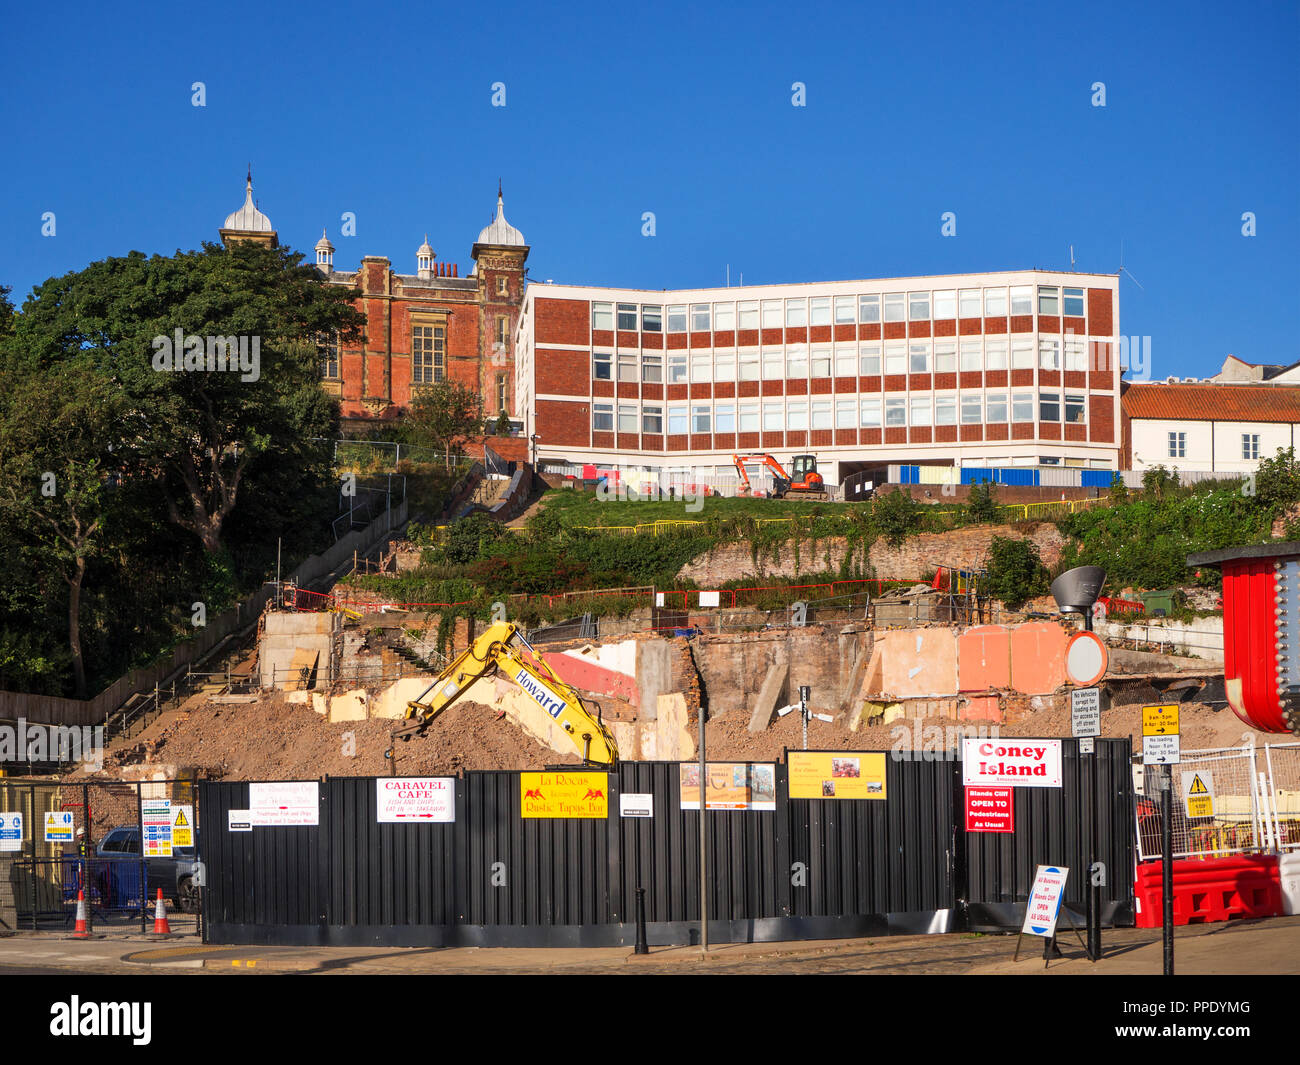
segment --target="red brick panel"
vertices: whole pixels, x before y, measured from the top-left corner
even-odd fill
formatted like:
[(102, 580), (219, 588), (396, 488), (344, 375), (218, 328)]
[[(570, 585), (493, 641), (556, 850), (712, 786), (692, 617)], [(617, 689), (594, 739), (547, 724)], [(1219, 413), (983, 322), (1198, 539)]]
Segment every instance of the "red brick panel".
[(983, 427), (976, 425), (964, 425), (960, 427), (960, 436), (962, 441), (979, 441), (983, 439)]
[(979, 335), (982, 330), (982, 324), (980, 319), (961, 319), (958, 324), (958, 331), (960, 336)]
[(860, 431), (860, 443), (863, 445), (879, 445), (881, 442), (881, 429), (876, 428), (864, 429)]
[(638, 348), (640, 336), (636, 331), (631, 331), (621, 330), (616, 333), (617, 344), (621, 349)]
[(1110, 390), (1114, 388), (1114, 371), (1112, 365), (1112, 345), (1108, 342), (1099, 342), (1089, 345), (1089, 352), (1088, 356), (1090, 360), (1089, 377), (1089, 387), (1093, 389), (1101, 389)]
[(985, 438), (988, 440), (1006, 440), (1008, 436), (1008, 426), (1004, 423), (999, 424), (990, 424), (985, 426)]
[(906, 337), (906, 322), (890, 322), (883, 324), (883, 334), (885, 339), (901, 339)]
[(689, 386), (685, 384), (671, 384), (666, 386), (668, 402), (686, 400), (689, 394)]
[(1034, 383), (1034, 371), (1031, 369), (1014, 369), (1010, 371), (1011, 377), (1011, 387), (1019, 387), (1032, 386)]
[(832, 391), (832, 378), (813, 378), (810, 383), (812, 394), (817, 395), (830, 394)]
[(701, 349), (711, 347), (712, 335), (710, 332), (691, 332), (689, 335), (690, 339), (689, 346), (693, 349)]
[(761, 446), (766, 449), (779, 448), (784, 446), (784, 434), (780, 432), (764, 432), (762, 435), (762, 442)]
[(760, 395), (761, 382), (757, 381), (742, 381), (737, 383), (737, 395), (742, 398), (749, 397), (756, 397)]
[(637, 434), (633, 433), (630, 434), (620, 433), (617, 436), (617, 449), (624, 451), (635, 451), (638, 447), (638, 439)]
[(933, 335), (936, 337), (948, 337), (955, 336), (957, 325), (955, 320), (951, 319), (938, 320), (933, 323)]
[(957, 441), (958, 435), (958, 427), (954, 425), (944, 425), (934, 427), (934, 435), (935, 442), (945, 443)]
[(806, 439), (808, 434), (804, 431), (790, 431), (786, 433), (787, 440), (785, 446), (792, 447), (803, 447), (807, 446)]
[(687, 335), (683, 333), (666, 334), (666, 347), (670, 350), (678, 350), (687, 348)]
[(729, 348), (735, 346), (735, 331), (715, 331), (713, 335), (713, 346), (719, 348)]
[(981, 387), (982, 383), (983, 373), (976, 371), (967, 371), (959, 373), (959, 379), (961, 388), (966, 389), (977, 389)]
[(765, 328), (761, 330), (761, 343), (765, 346), (778, 346), (784, 343), (784, 330), (779, 328)]
[(614, 432), (592, 432), (592, 446), (601, 448), (610, 449), (614, 448), (615, 438)]
[(1071, 423), (1064, 426), (1065, 438), (1068, 441), (1084, 442), (1087, 438), (1087, 426), (1080, 424)]
[(845, 324), (834, 326), (833, 335), (834, 341), (839, 342), (849, 342), (854, 341), (857, 337), (857, 327), (853, 325)]
[(641, 335), (642, 346), (647, 349), (658, 350), (662, 350), (664, 346), (664, 339), (663, 334), (655, 333), (647, 333)]
[(794, 396), (807, 394), (808, 388), (808, 381), (805, 379), (793, 379), (786, 382), (786, 394)]
[(831, 446), (834, 441), (834, 430), (821, 429), (810, 431), (810, 447), (820, 447)]
[(1115, 443), (1115, 433), (1113, 409), (1113, 399), (1106, 395), (1089, 395), (1089, 404), (1090, 440), (1096, 442)]
[(641, 446), (643, 450), (660, 451), (664, 450), (664, 437), (661, 435), (654, 434), (650, 435), (643, 435)]
[(1004, 370), (996, 370), (994, 371), (986, 371), (984, 376), (988, 388), (1006, 387), (1008, 382), (1008, 371)]
[(917, 374), (909, 376), (908, 380), (910, 390), (915, 391), (927, 391), (931, 389), (931, 375), (927, 374)]
[(932, 432), (931, 427), (913, 427), (911, 430), (911, 443), (930, 443), (932, 440)]
[(796, 344), (806, 344), (808, 341), (808, 331), (806, 327), (796, 327), (785, 329), (785, 343), (789, 345)]
[(692, 383), (690, 386), (690, 399), (704, 399), (711, 398), (712, 394), (712, 385), (708, 383)]
[(931, 324), (929, 321), (909, 322), (909, 336), (914, 338), (931, 337)]
[(1063, 320), (1063, 333), (1070, 335), (1087, 336), (1086, 319), (1079, 317), (1065, 317)]
[(834, 390), (837, 394), (852, 393), (856, 391), (857, 381), (857, 377), (836, 377), (834, 380)]
[(592, 381), (592, 391), (595, 396), (612, 398), (615, 393), (614, 381)]
[(869, 393), (879, 392), (882, 391), (882, 378), (879, 376), (864, 376), (859, 379), (859, 391)]
[(1087, 294), (1087, 318), (1089, 325), (1088, 332), (1094, 336), (1111, 336), (1114, 331), (1112, 290), (1089, 288)]
[(537, 393), (578, 396), (587, 396), (591, 381), (590, 354), (582, 351), (561, 351), (538, 348), (536, 352), (535, 386)]
[(591, 413), (589, 405), (585, 402), (577, 403), (552, 400), (536, 400), (537, 422), (544, 432), (544, 441), (547, 446), (587, 446), (590, 436)]
[(690, 446), (692, 450), (701, 451), (710, 450), (712, 446), (711, 437), (706, 434), (692, 434), (690, 437)]
[(759, 345), (759, 331), (755, 329), (748, 329), (746, 330), (739, 330), (736, 335), (736, 344), (740, 347), (754, 347)]
[(590, 343), (590, 306), (587, 300), (558, 299), (544, 297), (534, 300), (534, 340), (537, 345), (550, 344), (575, 344), (584, 345)]
[(885, 443), (890, 444), (902, 444), (907, 442), (907, 429), (903, 427), (891, 427), (885, 429)]
[(1033, 423), (1016, 423), (1011, 426), (1013, 439), (1034, 439), (1034, 427)]
[(857, 444), (857, 431), (850, 429), (837, 429), (835, 432), (835, 444), (838, 446), (851, 446)]
[(782, 396), (784, 393), (783, 382), (779, 381), (765, 380), (761, 382), (762, 386), (762, 395), (766, 397), (777, 396)]
[(832, 339), (832, 326), (827, 325), (823, 326), (813, 326), (809, 328), (809, 343), (829, 343)]
[(1063, 376), (1065, 388), (1086, 388), (1087, 375), (1085, 371), (1065, 371)]
[(906, 375), (884, 375), (884, 391), (891, 392), (905, 391), (907, 386), (907, 379)]
[(1007, 334), (1008, 319), (1005, 317), (984, 318), (984, 330), (985, 334), (994, 335)]
[(1009, 331), (1012, 333), (1028, 333), (1034, 331), (1032, 315), (1019, 315), (1010, 317), (1010, 327)]
[(1061, 382), (1061, 372), (1052, 370), (1040, 369), (1039, 376), (1039, 385), (1045, 387), (1059, 387)]
[(735, 395), (735, 390), (736, 386), (734, 382), (719, 382), (714, 384), (713, 388), (714, 396), (718, 398), (733, 398)]
[(1040, 439), (1047, 440), (1061, 440), (1061, 427), (1059, 423), (1046, 422), (1042, 422), (1039, 429)]
[(662, 400), (664, 388), (663, 384), (650, 383), (642, 384), (642, 398), (648, 400)]
[(685, 435), (675, 435), (667, 436), (667, 450), (674, 451), (684, 451), (688, 449), (689, 445), (689, 438)]
[(881, 327), (880, 323), (860, 324), (858, 334), (860, 340), (881, 340)]
[(759, 433), (742, 433), (737, 435), (737, 449), (743, 451), (751, 451), (761, 446)]
[(714, 439), (714, 448), (730, 450), (734, 450), (736, 446), (735, 442), (736, 438), (735, 434), (715, 434)]
[(1044, 315), (1040, 315), (1038, 321), (1038, 332), (1052, 334), (1061, 333), (1061, 320), (1058, 316)]

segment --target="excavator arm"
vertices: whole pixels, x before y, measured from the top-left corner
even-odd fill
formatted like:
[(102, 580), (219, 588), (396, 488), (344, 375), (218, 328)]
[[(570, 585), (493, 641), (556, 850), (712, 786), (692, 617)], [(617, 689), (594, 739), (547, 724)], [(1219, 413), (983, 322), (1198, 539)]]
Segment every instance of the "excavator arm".
[[(541, 654), (528, 644), (515, 625), (508, 622), (497, 622), (491, 626), (445, 669), (417, 699), (408, 703), (405, 715), (406, 725), (394, 732), (394, 737), (405, 739), (424, 730), (449, 705), (485, 676), (500, 671), (513, 681), (559, 723), (586, 762), (615, 765), (618, 757), (616, 742), (603, 721), (588, 712), (577, 693), (550, 670)], [(526, 649), (535, 661), (525, 658), (520, 649)]]

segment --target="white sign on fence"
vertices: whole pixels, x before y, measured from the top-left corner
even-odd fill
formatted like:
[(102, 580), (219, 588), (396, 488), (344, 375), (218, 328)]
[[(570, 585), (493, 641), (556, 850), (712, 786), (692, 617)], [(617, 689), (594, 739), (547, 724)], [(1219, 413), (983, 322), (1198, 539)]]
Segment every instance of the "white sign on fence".
[(620, 793), (620, 816), (625, 818), (630, 817), (648, 818), (653, 816), (653, 793)]
[(23, 814), (19, 812), (0, 812), (0, 852), (18, 852), (22, 850), (23, 832)]
[(380, 778), (376, 779), (377, 823), (449, 823), (455, 820), (454, 777), (428, 777), (424, 778)]
[(75, 843), (74, 830), (74, 815), (72, 811), (46, 811), (44, 818), (44, 843)]
[(144, 799), (140, 807), (144, 846), (143, 851), (145, 857), (173, 857), (172, 832), (172, 815), (170, 799)]
[(1061, 900), (1068, 876), (1068, 868), (1039, 865), (1037, 869), (1035, 880), (1027, 904), (1025, 921), (1021, 933), (1051, 938), (1054, 934)]
[(252, 832), (251, 810), (242, 810), (228, 809), (228, 832)]
[(720, 591), (699, 591), (699, 606), (702, 608), (715, 607), (720, 607)]
[(963, 781), (966, 786), (1062, 787), (1061, 741), (1052, 739), (975, 738), (963, 738)]
[(249, 810), (251, 824), (255, 826), (313, 826), (319, 824), (319, 786), (317, 781), (296, 782), (249, 783)]
[(1077, 737), (1096, 737), (1100, 735), (1100, 688), (1075, 688), (1071, 693), (1071, 714), (1072, 736)]

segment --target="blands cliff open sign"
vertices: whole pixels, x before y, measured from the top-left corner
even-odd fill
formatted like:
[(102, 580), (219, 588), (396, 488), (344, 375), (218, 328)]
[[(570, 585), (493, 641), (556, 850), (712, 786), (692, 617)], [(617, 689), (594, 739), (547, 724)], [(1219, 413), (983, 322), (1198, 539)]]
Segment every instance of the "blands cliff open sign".
[(1048, 739), (976, 738), (963, 739), (963, 783), (968, 786), (1062, 787), (1062, 772), (1061, 741)]

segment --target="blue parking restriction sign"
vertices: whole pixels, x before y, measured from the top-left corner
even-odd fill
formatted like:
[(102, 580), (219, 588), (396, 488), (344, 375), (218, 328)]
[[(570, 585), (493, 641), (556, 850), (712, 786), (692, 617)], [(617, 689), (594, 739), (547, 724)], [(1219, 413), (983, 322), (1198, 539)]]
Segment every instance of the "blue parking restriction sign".
[(0, 812), (0, 852), (21, 852), (23, 835), (23, 815), (19, 812)]

